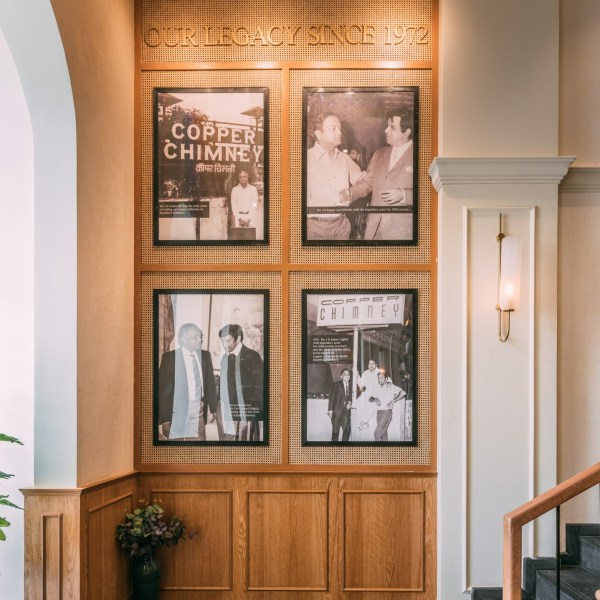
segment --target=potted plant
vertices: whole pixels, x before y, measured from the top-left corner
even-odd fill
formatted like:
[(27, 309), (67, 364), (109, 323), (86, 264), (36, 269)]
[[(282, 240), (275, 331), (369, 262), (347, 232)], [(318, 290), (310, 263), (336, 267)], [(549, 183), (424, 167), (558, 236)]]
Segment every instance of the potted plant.
[[(6, 541), (6, 535), (3, 529), (9, 526), (10, 522), (5, 518), (0, 516), (0, 541)], [(0, 494), (0, 506), (6, 506), (19, 509), (23, 509), (8, 500), (9, 496)], [(21, 441), (16, 438), (0, 433), (0, 441), (3, 441), (23, 445)], [(7, 479), (13, 477), (14, 475), (0, 471), (0, 479)]]
[[(131, 513), (127, 513), (125, 522), (117, 525), (116, 530), (116, 539), (121, 548), (128, 551), (133, 560), (132, 571), (134, 590), (134, 598), (141, 600), (153, 600), (157, 598), (160, 575), (160, 564), (155, 555), (155, 550), (163, 546), (172, 546), (177, 544), (180, 539), (185, 539), (187, 529), (182, 518), (177, 516), (165, 517), (164, 510), (160, 504), (160, 500), (154, 499), (151, 503), (141, 498), (138, 502), (140, 506)], [(191, 538), (191, 533), (187, 537)]]

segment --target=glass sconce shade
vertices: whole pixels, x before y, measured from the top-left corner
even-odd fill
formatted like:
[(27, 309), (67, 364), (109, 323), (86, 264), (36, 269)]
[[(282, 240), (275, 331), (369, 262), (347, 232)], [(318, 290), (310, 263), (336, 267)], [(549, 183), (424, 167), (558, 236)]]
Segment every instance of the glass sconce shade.
[(516, 310), (519, 304), (520, 290), (520, 272), (521, 254), (520, 241), (518, 237), (514, 236), (505, 236), (501, 242), (500, 275), (498, 299), (498, 306), (501, 311)]

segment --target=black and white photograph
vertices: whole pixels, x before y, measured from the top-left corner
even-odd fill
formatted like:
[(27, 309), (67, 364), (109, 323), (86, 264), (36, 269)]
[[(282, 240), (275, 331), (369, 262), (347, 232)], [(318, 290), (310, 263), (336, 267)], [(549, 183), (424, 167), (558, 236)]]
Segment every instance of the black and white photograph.
[(417, 245), (418, 189), (418, 136), (419, 88), (415, 86), (381, 88), (303, 88), (303, 198), (302, 240), (304, 245)]
[(157, 245), (246, 245), (268, 244), (268, 88), (201, 89), (179, 88), (155, 88), (154, 93), (154, 241)]
[(303, 329), (302, 402), (302, 445), (416, 445), (416, 411), (417, 407), (416, 372), (417, 333), (416, 324), (417, 290), (387, 290), (342, 291), (324, 290), (304, 290), (302, 300)]
[(153, 353), (154, 369), (154, 445), (268, 445), (268, 291), (176, 290), (154, 290), (154, 323)]

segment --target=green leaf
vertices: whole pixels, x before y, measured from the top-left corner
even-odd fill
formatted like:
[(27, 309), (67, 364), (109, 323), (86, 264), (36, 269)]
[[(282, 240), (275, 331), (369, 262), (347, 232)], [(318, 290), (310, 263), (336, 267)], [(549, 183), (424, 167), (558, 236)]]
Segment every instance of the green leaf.
[(16, 505), (8, 500), (7, 501), (8, 496), (0, 495), (0, 505), (6, 506), (23, 510), (20, 506)]
[(23, 443), (18, 439), (14, 437), (12, 437), (2, 433), (0, 433), (0, 441), (4, 441), (21, 445), (23, 445)]
[(5, 541), (6, 539), (6, 537), (3, 531), (2, 530), (1, 528), (0, 530), (0, 541)]
[(8, 479), (15, 476), (13, 474), (5, 473), (0, 471), (0, 479)]
[(8, 527), (10, 524), (10, 522), (5, 519), (6, 518), (0, 517), (0, 527)]

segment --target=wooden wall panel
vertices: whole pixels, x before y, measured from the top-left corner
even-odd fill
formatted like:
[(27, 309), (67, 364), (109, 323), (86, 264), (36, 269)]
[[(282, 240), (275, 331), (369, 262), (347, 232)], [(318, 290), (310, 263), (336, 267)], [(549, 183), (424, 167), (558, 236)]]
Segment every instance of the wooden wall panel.
[(247, 528), (248, 590), (326, 590), (328, 586), (328, 497), (327, 491), (250, 491), (248, 495)]
[(348, 491), (343, 494), (344, 514), (344, 545), (343, 550), (345, 591), (424, 591), (424, 564), (425, 500), (423, 491), (361, 492)]
[(159, 499), (169, 516), (173, 514), (181, 516), (186, 515), (186, 523), (198, 533), (191, 539), (180, 541), (177, 546), (163, 549), (160, 553), (160, 559), (163, 566), (163, 574), (161, 580), (161, 589), (165, 590), (194, 591), (202, 590), (211, 591), (232, 590), (232, 490), (196, 490), (154, 489), (151, 494), (152, 498)]
[(40, 490), (37, 496), (32, 496), (29, 490), (23, 490), (25, 497), (25, 600), (61, 600), (65, 598), (80, 598), (80, 502), (79, 491), (75, 490), (56, 492), (52, 490)]
[[(138, 497), (159, 497), (169, 512), (187, 513), (187, 521), (200, 529), (198, 540), (161, 550), (163, 572), (161, 600), (179, 600), (187, 594), (199, 599), (224, 600), (297, 600), (300, 595), (305, 600), (433, 600), (436, 595), (435, 510), (436, 482), (433, 476), (374, 475), (240, 474), (226, 475), (172, 474), (138, 474)], [(227, 590), (225, 573), (230, 573)]]
[(436, 477), (429, 475), (410, 475), (248, 474), (239, 473), (230, 475), (166, 474), (133, 474), (81, 490), (26, 490), (26, 600), (127, 600), (130, 596), (130, 564), (126, 553), (119, 549), (114, 537), (116, 526), (141, 498), (160, 500), (168, 514), (181, 514), (199, 533), (198, 538), (158, 551), (162, 565), (161, 600), (203, 600), (311, 600), (434, 600), (436, 596)]
[(100, 600), (125, 600), (129, 594), (129, 584), (128, 577), (130, 562), (127, 552), (118, 547), (115, 541), (115, 526), (124, 520), (124, 515), (132, 511), (134, 499), (131, 492), (102, 504), (88, 508), (87, 547), (88, 568), (87, 573), (88, 597)]
[(63, 522), (63, 513), (47, 513), (42, 515), (42, 546), (43, 584), (42, 591), (44, 600), (62, 600), (62, 558), (63, 542), (62, 538)]
[(127, 552), (118, 547), (115, 537), (116, 525), (124, 521), (126, 515), (136, 507), (137, 499), (137, 479), (132, 475), (84, 491), (82, 498), (82, 562), (84, 575), (82, 579), (82, 598), (97, 600), (125, 600), (129, 598), (131, 589), (130, 578), (130, 560)]

